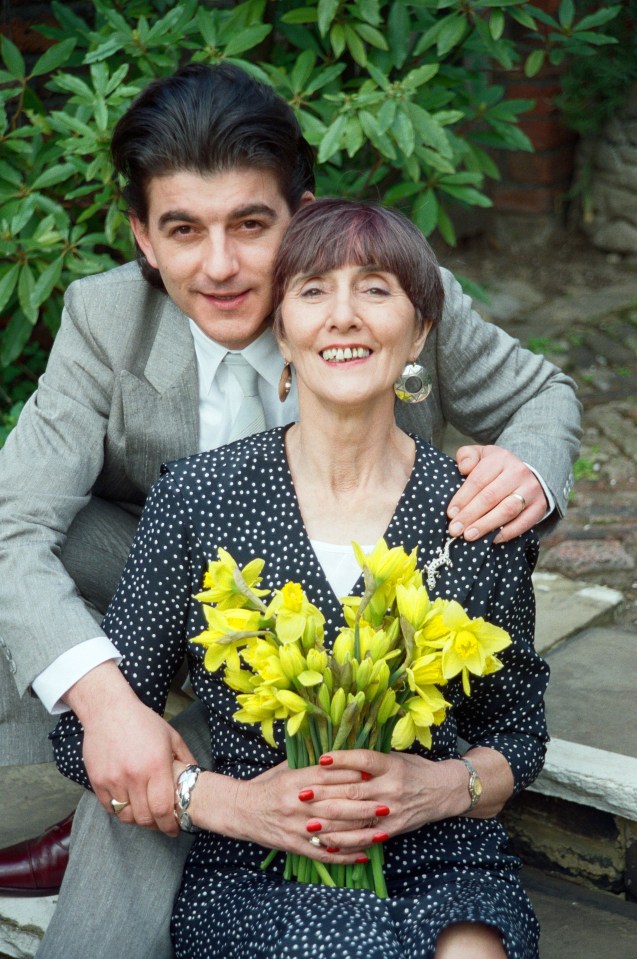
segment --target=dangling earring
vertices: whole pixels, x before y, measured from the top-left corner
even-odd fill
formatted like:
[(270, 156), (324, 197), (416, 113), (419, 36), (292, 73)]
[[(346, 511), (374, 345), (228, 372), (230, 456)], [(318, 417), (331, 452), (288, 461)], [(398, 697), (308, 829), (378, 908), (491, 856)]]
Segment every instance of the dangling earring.
[(409, 404), (415, 404), (424, 401), (430, 394), (432, 387), (431, 381), (427, 373), (422, 365), (416, 362), (411, 362), (406, 364), (402, 373), (398, 378), (394, 385), (394, 391), (399, 400)]
[(281, 403), (285, 402), (290, 392), (292, 385), (292, 369), (290, 363), (286, 363), (283, 369), (278, 386), (278, 396)]

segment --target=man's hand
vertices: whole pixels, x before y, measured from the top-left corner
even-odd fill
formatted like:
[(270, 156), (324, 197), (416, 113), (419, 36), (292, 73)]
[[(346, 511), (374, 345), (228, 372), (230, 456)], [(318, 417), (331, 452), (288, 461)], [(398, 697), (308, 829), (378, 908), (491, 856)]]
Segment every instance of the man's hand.
[(514, 454), (499, 446), (462, 446), (455, 455), (460, 472), (468, 478), (450, 502), (447, 512), (450, 520), (449, 532), (453, 536), (462, 536), (469, 541), (475, 540), (495, 529), (503, 527), (495, 539), (496, 544), (506, 542), (527, 531), (543, 518), (548, 508), (546, 497), (541, 485), (534, 473)]
[(177, 732), (161, 717), (141, 702), (112, 660), (93, 669), (69, 690), (64, 697), (84, 726), (83, 758), (91, 784), (99, 800), (109, 814), (113, 814), (111, 799), (131, 803), (117, 816), (121, 821), (158, 829), (167, 834), (178, 835), (179, 829), (173, 813), (174, 803), (173, 759), (177, 757), (187, 764), (196, 763), (195, 758)]

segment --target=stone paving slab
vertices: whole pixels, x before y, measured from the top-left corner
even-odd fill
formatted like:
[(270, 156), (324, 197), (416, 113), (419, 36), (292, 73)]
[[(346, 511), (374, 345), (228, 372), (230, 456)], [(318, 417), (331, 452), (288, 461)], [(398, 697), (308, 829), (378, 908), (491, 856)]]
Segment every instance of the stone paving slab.
[(567, 578), (556, 573), (537, 571), (532, 575), (536, 599), (536, 647), (543, 656), (554, 646), (591, 625), (608, 620), (614, 611), (623, 601), (622, 593), (613, 589)]
[(539, 919), (541, 928), (540, 947), (540, 959), (631, 959), (637, 959), (637, 904), (627, 902), (609, 894), (588, 890), (569, 882), (551, 878), (536, 870), (523, 869), (523, 882)]
[(591, 628), (564, 642), (545, 656), (552, 670), (546, 698), (547, 718), (551, 735), (574, 743), (631, 757), (637, 759), (637, 698), (635, 691), (637, 672), (637, 633), (632, 630), (606, 626)]

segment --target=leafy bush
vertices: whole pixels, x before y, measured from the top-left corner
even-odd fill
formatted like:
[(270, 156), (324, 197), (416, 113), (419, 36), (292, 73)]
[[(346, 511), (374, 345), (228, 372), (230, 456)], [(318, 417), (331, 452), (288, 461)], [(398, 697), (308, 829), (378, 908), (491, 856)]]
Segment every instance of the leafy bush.
[(523, 0), (352, 0), (307, 0), (305, 7), (291, 0), (251, 0), (238, 4), (179, 0), (94, 0), (94, 22), (88, 23), (60, 1), (50, 4), (58, 25), (37, 28), (53, 44), (30, 67), (10, 39), (2, 37), (0, 83), (0, 235), (5, 259), (0, 269), (0, 309), (6, 316), (0, 340), (0, 400), (6, 410), (5, 428), (14, 421), (14, 405), (32, 385), (33, 369), (25, 350), (29, 341), (46, 342), (58, 329), (63, 289), (76, 277), (105, 270), (132, 257), (132, 248), (118, 183), (113, 179), (108, 150), (112, 126), (152, 77), (169, 74), (185, 62), (231, 60), (272, 85), (292, 104), (308, 140), (318, 148), (318, 192), (373, 197), (402, 207), (428, 235), (435, 229), (451, 244), (455, 236), (448, 210), (450, 203), (491, 205), (484, 191), (485, 179), (499, 176), (490, 149), (532, 149), (516, 122), (531, 101), (503, 99), (503, 88), (490, 83), (488, 65), (494, 60), (507, 70), (520, 64), (521, 52), (506, 30), (514, 23), (528, 32), (527, 73), (536, 72), (546, 57), (557, 63), (571, 50), (584, 55), (608, 39), (591, 31), (620, 9), (615, 6), (575, 24), (573, 0), (563, 0), (557, 21)]

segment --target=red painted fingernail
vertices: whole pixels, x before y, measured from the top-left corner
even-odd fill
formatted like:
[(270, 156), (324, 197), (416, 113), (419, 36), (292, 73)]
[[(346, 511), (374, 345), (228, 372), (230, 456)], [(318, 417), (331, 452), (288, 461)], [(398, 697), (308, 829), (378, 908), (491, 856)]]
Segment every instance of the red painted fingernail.
[(363, 772), (365, 771), (361, 772), (361, 779), (366, 782), (372, 780), (374, 776), (370, 773), (366, 772)]
[(365, 855), (361, 855), (357, 857), (356, 856), (355, 862), (358, 864), (364, 864), (369, 862), (369, 858)]
[(308, 788), (300, 791), (298, 795), (298, 799), (303, 802), (311, 800), (314, 798), (314, 793), (312, 789)]
[(319, 821), (315, 820), (310, 820), (306, 826), (306, 831), (313, 833), (318, 832), (322, 830), (322, 825)]
[(334, 854), (340, 852), (340, 851), (339, 847), (326, 847), (326, 852)]
[(380, 805), (376, 807), (375, 814), (378, 817), (387, 817), (390, 813), (390, 808), (385, 805)]
[(381, 843), (386, 841), (389, 839), (389, 835), (384, 832), (375, 834), (372, 838), (372, 843)]
[(333, 757), (328, 755), (320, 756), (319, 764), (323, 766), (328, 766), (333, 764)]

